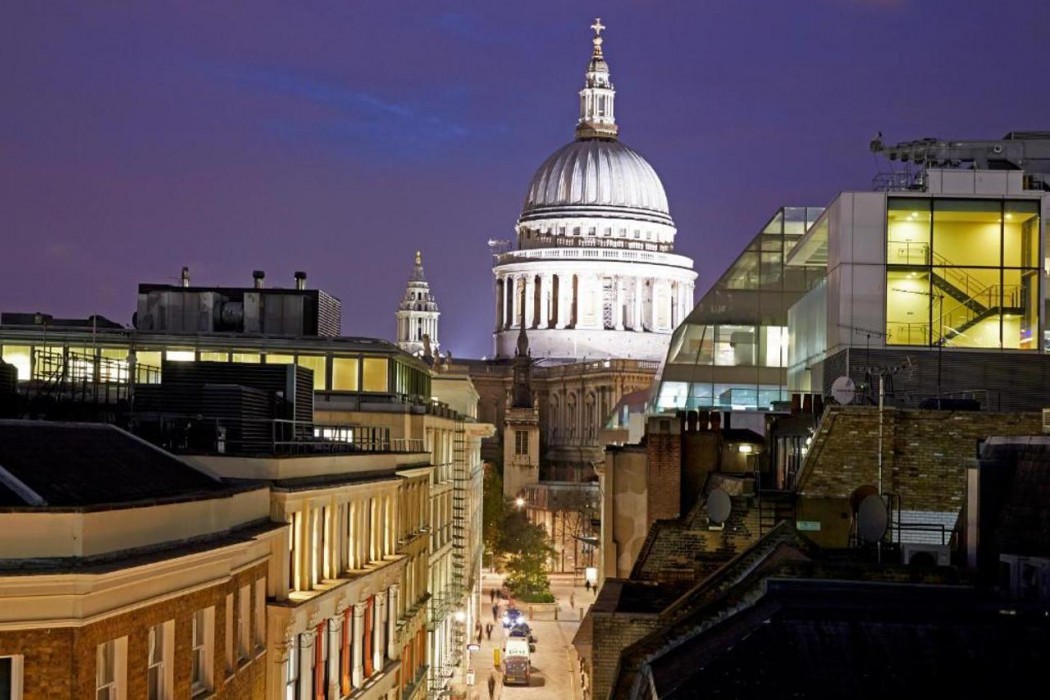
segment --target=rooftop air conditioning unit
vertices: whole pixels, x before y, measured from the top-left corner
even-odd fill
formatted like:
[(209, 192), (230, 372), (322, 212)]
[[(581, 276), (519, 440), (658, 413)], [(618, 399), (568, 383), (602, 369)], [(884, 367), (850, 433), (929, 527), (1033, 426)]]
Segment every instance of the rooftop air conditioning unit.
[(902, 562), (904, 565), (927, 566), (950, 566), (950, 545), (923, 543), (901, 543)]
[(1042, 408), (1042, 430), (1043, 434), (1050, 434), (1050, 408)]

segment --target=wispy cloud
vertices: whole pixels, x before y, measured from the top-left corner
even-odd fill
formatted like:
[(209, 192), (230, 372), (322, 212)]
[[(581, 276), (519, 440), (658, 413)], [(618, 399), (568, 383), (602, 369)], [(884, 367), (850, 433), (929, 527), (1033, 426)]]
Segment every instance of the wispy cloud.
[[(427, 158), (468, 139), (484, 138), (500, 131), (488, 125), (472, 125), (456, 114), (463, 110), (470, 93), (462, 86), (450, 86), (439, 91), (431, 88), (412, 95), (410, 99), (390, 99), (371, 91), (284, 69), (223, 67), (215, 71), (220, 78), (243, 88), (288, 98), (294, 108), (261, 116), (261, 124), (280, 137), (298, 143), (314, 141), (327, 147), (344, 148), (347, 155), (383, 153), (387, 158), (415, 160)], [(296, 103), (312, 109), (294, 109)]]

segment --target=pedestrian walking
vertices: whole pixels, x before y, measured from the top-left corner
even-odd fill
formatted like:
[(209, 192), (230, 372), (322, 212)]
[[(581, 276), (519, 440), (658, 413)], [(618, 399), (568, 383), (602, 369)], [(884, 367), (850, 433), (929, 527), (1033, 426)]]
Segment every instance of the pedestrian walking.
[(494, 587), (490, 588), (490, 602), (494, 604), (496, 600), (496, 590)]
[(570, 594), (570, 608), (575, 608), (574, 592), (573, 592), (571, 593)]
[(489, 696), (490, 700), (494, 699), (495, 691), (496, 681), (494, 673), (490, 673), (487, 685), (488, 685)]
[(491, 635), (493, 628), (494, 627), (492, 623), (487, 623), (485, 628), (486, 634), (486, 638), (491, 641)]
[(498, 604), (493, 604), (492, 607), (492, 612), (493, 620), (494, 622), (498, 620), (498, 612), (499, 608)]
[(586, 581), (585, 579), (585, 587), (588, 592), (589, 592), (591, 588), (591, 584), (588, 578)]

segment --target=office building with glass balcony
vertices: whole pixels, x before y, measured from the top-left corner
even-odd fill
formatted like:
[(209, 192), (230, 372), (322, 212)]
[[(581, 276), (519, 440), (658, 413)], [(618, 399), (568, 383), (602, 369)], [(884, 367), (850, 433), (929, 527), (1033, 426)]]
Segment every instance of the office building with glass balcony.
[(880, 375), (893, 405), (930, 405), (930, 400), (969, 399), (987, 409), (1022, 410), (1043, 407), (1050, 382), (1046, 372), (1048, 289), (1044, 283), (1045, 222), (1050, 210), (1050, 193), (1041, 187), (1032, 189), (1022, 170), (926, 169), (905, 187), (872, 192), (845, 192), (837, 196), (787, 255), (787, 267), (809, 270), (821, 265), (826, 272), (788, 312), (788, 391), (829, 394), (836, 377), (851, 376), (864, 399), (874, 400)]

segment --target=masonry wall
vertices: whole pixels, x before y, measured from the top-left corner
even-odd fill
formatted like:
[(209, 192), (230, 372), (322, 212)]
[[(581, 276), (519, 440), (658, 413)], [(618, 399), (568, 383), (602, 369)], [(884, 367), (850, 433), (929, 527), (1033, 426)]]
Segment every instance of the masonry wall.
[(680, 420), (676, 417), (655, 417), (650, 419), (647, 429), (647, 456), (648, 460), (647, 499), (647, 511), (649, 523), (660, 520), (677, 518), (681, 513), (682, 436)]
[(266, 649), (265, 645), (230, 675), (226, 675), (226, 595), (247, 584), (254, 599), (256, 589), (253, 582), (266, 576), (267, 564), (264, 562), (237, 573), (230, 580), (191, 593), (106, 618), (84, 626), (0, 632), (0, 655), (23, 654), (23, 700), (42, 700), (91, 698), (95, 696), (97, 645), (112, 639), (127, 637), (127, 695), (129, 700), (147, 697), (148, 631), (151, 626), (174, 620), (174, 698), (190, 698), (192, 616), (196, 610), (215, 606), (213, 661), (214, 692), (207, 697), (252, 699), (266, 697)]
[(627, 647), (656, 629), (659, 625), (657, 615), (633, 616), (614, 613), (597, 613), (592, 610), (594, 641), (590, 670), (592, 682), (592, 697), (598, 699), (608, 697), (618, 666), (621, 652)]
[(719, 529), (709, 523), (706, 501), (700, 501), (687, 517), (678, 522), (663, 522), (654, 524), (642, 551), (631, 574), (631, 578), (669, 583), (679, 581), (698, 581), (753, 544), (761, 535), (758, 511), (751, 497), (733, 495), (730, 516)]
[[(942, 411), (911, 409), (883, 409), (882, 491), (898, 495), (902, 509), (958, 512), (964, 504), (966, 489), (965, 469), (976, 459), (979, 440), (995, 435), (1014, 436), (1040, 434), (1041, 414), (1037, 412), (1001, 413), (974, 411)], [(820, 530), (807, 532), (811, 539), (824, 547), (843, 547), (848, 545), (852, 509), (849, 500), (854, 490), (864, 486), (879, 487), (879, 411), (874, 406), (831, 406), (826, 410), (800, 474), (797, 519), (819, 524)]]

